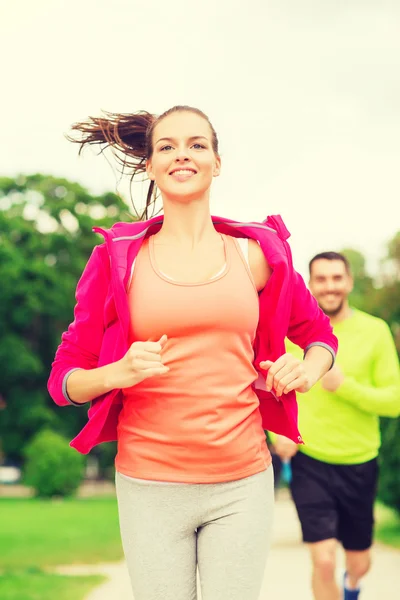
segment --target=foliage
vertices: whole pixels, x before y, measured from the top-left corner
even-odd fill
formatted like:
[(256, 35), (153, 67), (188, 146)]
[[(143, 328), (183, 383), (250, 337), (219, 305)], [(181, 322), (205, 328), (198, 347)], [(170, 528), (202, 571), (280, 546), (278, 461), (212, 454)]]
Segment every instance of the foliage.
[(375, 507), (375, 520), (376, 518), (375, 536), (378, 541), (384, 544), (400, 549), (400, 515), (395, 511), (383, 505), (378, 502)]
[(353, 306), (361, 309), (365, 302), (365, 300), (374, 289), (373, 279), (367, 274), (366, 270), (365, 257), (357, 250), (349, 248), (346, 248), (341, 251), (345, 255), (349, 262), (354, 280), (354, 287), (350, 297), (350, 301)]
[(0, 275), (2, 283), (2, 296), (0, 306), (0, 359), (2, 364), (0, 379), (0, 435), (2, 450), (10, 462), (23, 461), (23, 449), (34, 433), (47, 426), (72, 438), (86, 422), (86, 410), (57, 408), (48, 396), (46, 386), (52, 360), (61, 335), (72, 319), (76, 284), (94, 245), (103, 241), (91, 231), (93, 226), (110, 227), (115, 221), (132, 220), (122, 199), (111, 192), (95, 197), (78, 184), (59, 178), (37, 174), (16, 179), (0, 178)]
[[(358, 251), (350, 249), (343, 250), (351, 265), (354, 277), (354, 289), (351, 299), (353, 305), (385, 320), (389, 325), (392, 331), (398, 354), (400, 354), (400, 231), (389, 241), (387, 256), (381, 262), (380, 286), (375, 285), (373, 280), (367, 275), (365, 268), (365, 259)], [(400, 512), (400, 418), (395, 419), (381, 418), (382, 445), (380, 451), (380, 468), (379, 497), (384, 503)]]
[(380, 468), (379, 491), (379, 496), (383, 503), (395, 509), (400, 516), (400, 418), (395, 419), (381, 419), (382, 444), (380, 454)]
[(50, 430), (43, 430), (35, 435), (25, 450), (26, 460), (24, 474), (25, 483), (34, 488), (37, 496), (42, 497), (65, 496), (73, 495), (81, 483), (84, 473), (85, 457), (75, 451), (70, 447), (66, 438)]

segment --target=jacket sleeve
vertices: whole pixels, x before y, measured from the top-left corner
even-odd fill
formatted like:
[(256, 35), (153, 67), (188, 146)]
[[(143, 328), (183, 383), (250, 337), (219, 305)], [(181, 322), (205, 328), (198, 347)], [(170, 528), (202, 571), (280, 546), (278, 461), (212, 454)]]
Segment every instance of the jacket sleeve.
[(334, 334), (329, 319), (318, 306), (317, 302), (307, 288), (303, 279), (300, 274), (294, 271), (294, 284), (292, 304), (288, 331), (287, 336), (291, 341), (302, 348), (305, 353), (314, 345), (318, 345), (323, 347), (332, 353), (332, 365), (334, 362), (338, 347), (338, 340)]
[(108, 264), (108, 255), (104, 244), (95, 247), (79, 281), (76, 290), (76, 303), (74, 311), (74, 319), (67, 331), (62, 334), (60, 346), (58, 346), (48, 382), (48, 392), (56, 404), (63, 406), (74, 403), (69, 399), (66, 390), (66, 381), (70, 373), (77, 369), (92, 369), (97, 367), (104, 331), (104, 306), (110, 279)]
[(372, 342), (374, 351), (373, 356), (371, 380), (370, 384), (357, 382), (352, 376), (347, 376), (335, 393), (340, 398), (362, 410), (379, 416), (396, 417), (400, 415), (400, 367), (396, 349), (391, 332), (387, 324), (381, 320), (378, 336)]

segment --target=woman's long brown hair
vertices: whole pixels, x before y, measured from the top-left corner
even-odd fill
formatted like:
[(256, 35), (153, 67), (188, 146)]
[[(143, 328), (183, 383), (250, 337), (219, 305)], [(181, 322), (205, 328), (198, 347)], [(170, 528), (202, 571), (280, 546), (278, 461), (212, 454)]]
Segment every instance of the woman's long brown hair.
[[(73, 131), (80, 132), (81, 136), (77, 139), (71, 135), (66, 137), (71, 141), (80, 144), (79, 155), (87, 144), (97, 144), (102, 146), (101, 152), (110, 146), (115, 157), (122, 168), (122, 174), (127, 170), (130, 174), (131, 184), (135, 176), (146, 172), (146, 161), (153, 155), (153, 135), (154, 129), (159, 122), (172, 113), (188, 111), (199, 115), (207, 121), (211, 129), (213, 150), (218, 156), (218, 140), (217, 135), (207, 116), (199, 109), (188, 106), (175, 106), (159, 116), (154, 115), (146, 111), (129, 114), (124, 114), (104, 112), (102, 117), (90, 117), (86, 121), (75, 123), (72, 127)], [(155, 202), (158, 196), (157, 188), (154, 181), (150, 181), (146, 199), (146, 205), (144, 211), (139, 215), (132, 198), (133, 208), (140, 219), (147, 219), (154, 214)]]

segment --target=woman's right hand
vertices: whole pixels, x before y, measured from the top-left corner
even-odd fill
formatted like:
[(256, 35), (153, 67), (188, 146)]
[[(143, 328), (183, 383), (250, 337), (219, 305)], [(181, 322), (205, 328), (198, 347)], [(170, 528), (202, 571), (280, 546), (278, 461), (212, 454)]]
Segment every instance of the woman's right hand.
[(109, 379), (110, 387), (116, 389), (122, 389), (131, 387), (139, 383), (148, 378), (167, 373), (170, 369), (162, 363), (162, 358), (161, 353), (167, 341), (167, 336), (163, 335), (158, 342), (147, 341), (145, 342), (134, 342), (130, 347), (123, 358), (109, 366)]

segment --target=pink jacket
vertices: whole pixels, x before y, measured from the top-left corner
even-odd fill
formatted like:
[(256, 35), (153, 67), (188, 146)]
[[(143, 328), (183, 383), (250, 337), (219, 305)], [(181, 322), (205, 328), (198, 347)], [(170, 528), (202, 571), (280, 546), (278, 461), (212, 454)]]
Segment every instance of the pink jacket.
[[(319, 308), (300, 275), (293, 269), (291, 253), (287, 240), (290, 235), (280, 216), (270, 216), (262, 223), (242, 223), (222, 218), (213, 217), (215, 228), (222, 233), (238, 237), (249, 237), (258, 241), (273, 272), (265, 288), (260, 294), (260, 316), (255, 342), (255, 368), (261, 373), (255, 384), (255, 390), (259, 398), (264, 429), (286, 436), (298, 443), (303, 443), (297, 425), (297, 407), (295, 391), (283, 396), (278, 400), (274, 394), (265, 390), (265, 379), (258, 366), (261, 360), (277, 360), (285, 351), (284, 340), (286, 336), (306, 351), (313, 345), (320, 345), (331, 351), (334, 360), (337, 349), (337, 339), (333, 334), (329, 320)], [(146, 235), (155, 233), (162, 225), (162, 217), (155, 217), (148, 221), (115, 224), (110, 230), (93, 229), (104, 236), (105, 242), (95, 247), (77, 286), (74, 320), (62, 337), (61, 343), (58, 347), (48, 383), (48, 390), (55, 403), (61, 406), (71, 404), (66, 391), (66, 381), (70, 372), (78, 368), (92, 369), (121, 359), (128, 349), (129, 313), (126, 290), (133, 262)], [(98, 443), (116, 440), (118, 416), (122, 405), (122, 391), (116, 389), (91, 401), (88, 413), (88, 422), (70, 444), (82, 453), (87, 453)]]

